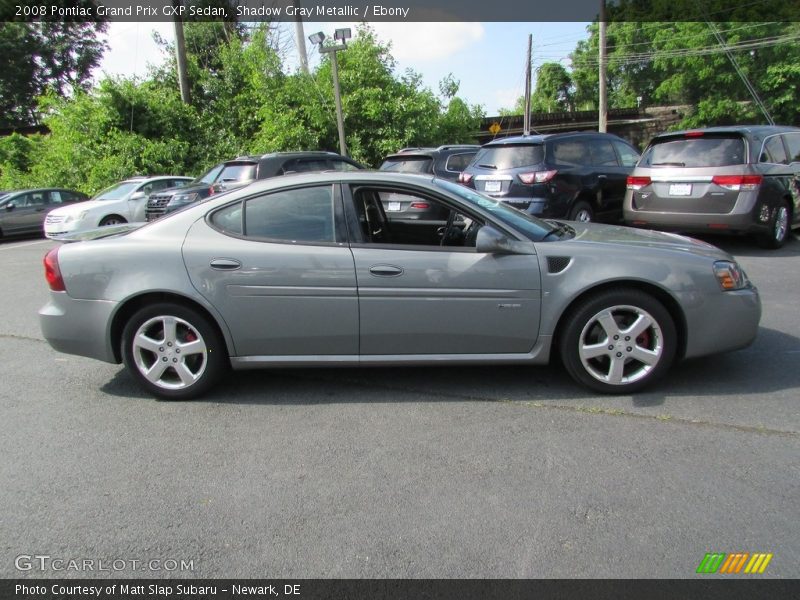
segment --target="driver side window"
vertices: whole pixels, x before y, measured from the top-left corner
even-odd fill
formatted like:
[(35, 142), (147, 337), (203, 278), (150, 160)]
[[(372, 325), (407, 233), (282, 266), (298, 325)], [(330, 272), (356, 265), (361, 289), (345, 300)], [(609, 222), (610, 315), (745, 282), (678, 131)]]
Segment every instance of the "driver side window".
[(353, 186), (351, 191), (361, 236), (365, 243), (398, 246), (423, 246), (453, 249), (474, 249), (477, 231), (481, 224), (437, 198), (412, 193), (402, 189), (376, 188), (365, 186)]

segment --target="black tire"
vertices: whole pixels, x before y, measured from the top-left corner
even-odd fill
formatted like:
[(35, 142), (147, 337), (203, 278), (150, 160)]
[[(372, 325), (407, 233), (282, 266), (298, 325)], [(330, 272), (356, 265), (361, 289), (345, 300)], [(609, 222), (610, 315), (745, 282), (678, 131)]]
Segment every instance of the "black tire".
[[(122, 333), (122, 355), (125, 366), (137, 382), (152, 395), (166, 400), (185, 400), (200, 396), (213, 387), (226, 371), (229, 363), (224, 342), (214, 326), (202, 315), (193, 309), (174, 303), (161, 303), (142, 308), (129, 319)], [(170, 322), (175, 323), (175, 334), (166, 332)], [(149, 378), (144, 374), (149, 368), (152, 374)], [(159, 369), (156, 365), (166, 365)]]
[(760, 246), (767, 249), (778, 249), (784, 246), (791, 232), (791, 214), (789, 204), (786, 200), (781, 200), (774, 209), (769, 225), (769, 232), (758, 236), (757, 241)]
[(571, 209), (569, 215), (569, 220), (583, 222), (591, 222), (595, 220), (594, 210), (588, 202), (580, 200), (575, 203)]
[(101, 220), (99, 224), (101, 227), (105, 226), (121, 224), (127, 223), (126, 219), (118, 215), (108, 215)]
[[(677, 334), (673, 319), (663, 305), (649, 294), (634, 288), (600, 292), (582, 301), (566, 317), (566, 325), (559, 338), (560, 355), (567, 371), (576, 381), (597, 392), (613, 394), (627, 394), (636, 392), (660, 378), (670, 367), (675, 357), (677, 346)], [(648, 326), (640, 333), (631, 326), (641, 316), (641, 327)], [(606, 320), (609, 315), (613, 321)]]

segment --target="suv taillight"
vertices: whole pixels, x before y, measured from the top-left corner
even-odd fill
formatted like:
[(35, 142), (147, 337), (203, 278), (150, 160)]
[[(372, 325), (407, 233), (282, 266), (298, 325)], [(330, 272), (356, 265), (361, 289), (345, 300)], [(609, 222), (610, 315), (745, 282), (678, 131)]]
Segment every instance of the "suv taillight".
[(557, 170), (549, 170), (547, 171), (524, 173), (519, 174), (518, 176), (522, 183), (529, 185), (535, 183), (545, 183), (550, 181), (557, 174)]
[(732, 191), (753, 190), (757, 188), (761, 183), (763, 179), (761, 175), (720, 175), (712, 177), (712, 182), (719, 186)]
[(51, 290), (56, 291), (65, 291), (65, 286), (58, 262), (58, 251), (61, 246), (58, 246), (48, 251), (43, 260), (45, 271), (45, 277)]
[(458, 182), (463, 184), (467, 184), (471, 182), (474, 176), (465, 172), (460, 172), (458, 178)]
[(651, 178), (646, 176), (628, 176), (626, 186), (628, 190), (632, 190), (636, 191), (646, 186), (651, 184)]

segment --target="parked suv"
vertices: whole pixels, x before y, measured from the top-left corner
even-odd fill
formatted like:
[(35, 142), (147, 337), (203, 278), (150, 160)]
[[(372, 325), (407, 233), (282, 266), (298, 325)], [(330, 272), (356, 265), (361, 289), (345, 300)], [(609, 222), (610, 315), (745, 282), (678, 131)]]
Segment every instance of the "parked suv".
[(534, 135), (504, 138), (485, 144), (459, 178), (459, 182), (526, 212), (545, 218), (564, 218), (581, 221), (620, 221), (627, 177), (638, 160), (639, 154), (631, 145), (615, 135), (593, 132), (571, 132), (543, 135)]
[(151, 221), (177, 209), (215, 194), (237, 188), (257, 180), (298, 172), (334, 170), (345, 171), (363, 169), (362, 165), (348, 158), (332, 152), (304, 152), (285, 152), (273, 153), (257, 156), (244, 156), (218, 164), (186, 187), (162, 191), (151, 195), (148, 201), (146, 211), (146, 220)]
[(794, 127), (760, 126), (719, 127), (675, 132), (658, 135), (648, 145), (638, 165), (628, 180), (624, 211), (626, 223), (636, 226), (688, 232), (721, 232), (754, 234), (760, 245), (769, 248), (779, 248), (785, 243), (792, 228), (800, 226), (800, 129)]
[[(444, 179), (455, 181), (463, 170), (471, 161), (481, 147), (477, 145), (444, 145), (434, 148), (413, 147), (400, 149), (397, 153), (386, 156), (378, 170), (412, 174), (429, 174)], [(430, 203), (421, 201), (416, 197), (403, 194), (381, 192), (380, 196), (384, 211), (390, 221), (421, 220), (437, 220), (446, 219), (447, 211)]]

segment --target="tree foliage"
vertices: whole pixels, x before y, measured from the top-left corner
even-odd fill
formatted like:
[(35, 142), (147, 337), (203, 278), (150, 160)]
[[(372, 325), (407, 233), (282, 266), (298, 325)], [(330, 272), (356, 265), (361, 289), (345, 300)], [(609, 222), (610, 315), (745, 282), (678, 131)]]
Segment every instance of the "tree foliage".
[(47, 92), (52, 92), (65, 98), (76, 90), (86, 90), (90, 86), (92, 70), (98, 65), (106, 45), (97, 36), (108, 28), (106, 23), (61, 22), (42, 21), (29, 23), (11, 22), (0, 22), (0, 55), (4, 57), (4, 65), (0, 72), (0, 127), (17, 127), (35, 124), (40, 119), (37, 110), (37, 98)]

